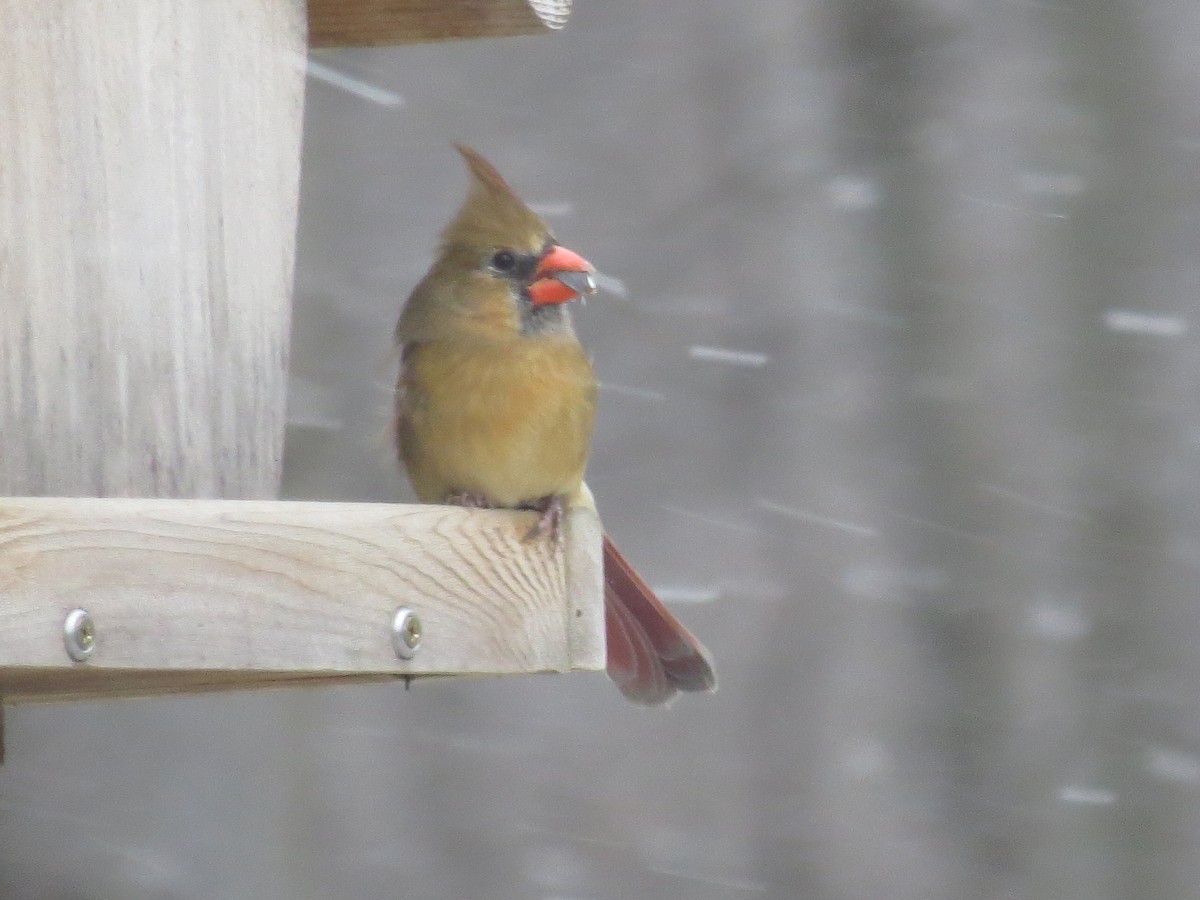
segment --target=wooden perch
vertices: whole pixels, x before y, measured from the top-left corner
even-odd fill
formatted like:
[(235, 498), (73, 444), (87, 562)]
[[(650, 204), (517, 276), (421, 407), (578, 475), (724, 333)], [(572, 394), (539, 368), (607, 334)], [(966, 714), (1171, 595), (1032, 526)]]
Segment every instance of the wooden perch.
[[(242, 2), (7, 3), (0, 35), (0, 113), (8, 133), (0, 164), (0, 496), (0, 541), (0, 760), (4, 702), (157, 693), (434, 673), (536, 672), (603, 668), (603, 617), (599, 526), (591, 512), (572, 513), (562, 549), (518, 540), (530, 516), (446, 508), (196, 499), (112, 500), (31, 497), (269, 498), (277, 495), (283, 443), (307, 29), (314, 46), (363, 45), (543, 31), (565, 23), (570, 0), (310, 0), (246, 0)], [(424, 642), (410, 661), (396, 658), (390, 621), (400, 605), (421, 615)], [(95, 630), (95, 647), (82, 663), (67, 656), (63, 622), (74, 609), (86, 609)]]
[(569, 15), (572, 0), (308, 0), (309, 46), (318, 48), (416, 43), (464, 38), (505, 36), (540, 33), (563, 27)]
[[(561, 545), (521, 539), (535, 518), (532, 514), (427, 506), (303, 502), (0, 498), (0, 692), (7, 703), (268, 686), (317, 679), (368, 679), (414, 674), (497, 674), (604, 668), (600, 525), (588, 509), (570, 513)], [(86, 610), (94, 627), (94, 649), (85, 662), (73, 662), (64, 645), (64, 621), (74, 608)], [(411, 660), (399, 659), (393, 646), (392, 619), (402, 605), (420, 616), (422, 639)]]

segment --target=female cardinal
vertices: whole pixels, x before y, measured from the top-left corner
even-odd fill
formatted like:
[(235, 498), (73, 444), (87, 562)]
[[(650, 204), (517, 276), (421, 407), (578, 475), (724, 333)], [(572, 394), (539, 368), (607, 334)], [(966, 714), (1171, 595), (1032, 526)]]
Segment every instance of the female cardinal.
[[(593, 370), (574, 331), (565, 303), (595, 289), (590, 263), (556, 242), (543, 221), (518, 198), (492, 165), (474, 150), (458, 145), (473, 178), (468, 198), (444, 233), (438, 258), (407, 300), (395, 332), (403, 357), (396, 398), (396, 431), (399, 453), (415, 492), (422, 501), (537, 510), (542, 514), (530, 536), (547, 535), (556, 540), (563, 508), (592, 502), (584, 478), (594, 421), (597, 386)], [(712, 691), (717, 684), (707, 651), (660, 602), (605, 535), (604, 564), (608, 674), (628, 699), (647, 706), (667, 703), (678, 691)]]

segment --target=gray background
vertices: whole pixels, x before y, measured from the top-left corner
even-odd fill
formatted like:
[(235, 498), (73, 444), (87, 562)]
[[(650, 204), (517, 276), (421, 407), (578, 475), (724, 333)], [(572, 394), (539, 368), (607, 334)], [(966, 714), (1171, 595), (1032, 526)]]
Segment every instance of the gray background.
[(1193, 0), (716, 2), (589, 0), (559, 36), (319, 54), (319, 63), (403, 99), (396, 106), (309, 79), (285, 496), (392, 501), (409, 498), (385, 432), (395, 365), (388, 332), (467, 185), (452, 139), (476, 145), (550, 221), (561, 240), (625, 285), (627, 296), (594, 299), (576, 317), (604, 384), (591, 476), (609, 531), (716, 654), (722, 690), (655, 712), (628, 707), (601, 675), (387, 685), (241, 696), (20, 708), (9, 714), (9, 762), (0, 773), (0, 895), (6, 898), (676, 898), (793, 897), (844, 900), (1191, 898), (1200, 894), (1200, 621), (1195, 610), (1200, 551), (1200, 366), (1197, 345), (1200, 12)]

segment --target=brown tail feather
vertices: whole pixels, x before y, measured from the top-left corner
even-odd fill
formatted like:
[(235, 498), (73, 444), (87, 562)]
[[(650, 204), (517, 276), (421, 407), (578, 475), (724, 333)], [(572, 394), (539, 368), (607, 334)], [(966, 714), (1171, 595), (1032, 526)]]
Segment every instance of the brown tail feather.
[(677, 692), (711, 691), (716, 690), (717, 680), (708, 651), (659, 600), (606, 535), (604, 539), (604, 572), (606, 603), (607, 667), (609, 676), (628, 699), (641, 705), (660, 705), (669, 702)]

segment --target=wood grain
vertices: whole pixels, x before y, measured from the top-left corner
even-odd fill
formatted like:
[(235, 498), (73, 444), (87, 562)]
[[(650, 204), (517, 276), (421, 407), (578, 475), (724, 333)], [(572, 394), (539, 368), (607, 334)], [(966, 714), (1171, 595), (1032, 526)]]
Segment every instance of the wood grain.
[(275, 497), (280, 472), (304, 78), (305, 21), (303, 0), (188, 0), (56, 2), (0, 0), (0, 365), (0, 494)]
[[(568, 517), (565, 542), (522, 541), (534, 514), (428, 506), (299, 502), (6, 498), (0, 500), (0, 691), (9, 703), (60, 696), (107, 696), (269, 685), (306, 679), (458, 673), (482, 674), (600, 669), (604, 666), (599, 522), (589, 509), (574, 510)], [(96, 624), (96, 650), (86, 663), (71, 663), (63, 648), (62, 620), (75, 607), (87, 609)], [(398, 659), (391, 646), (390, 619), (400, 604), (416, 610), (424, 623), (424, 642), (411, 662)]]
[(541, 33), (564, 26), (569, 13), (571, 0), (309, 0), (309, 42), (315, 48), (400, 44), (480, 37), (491, 37)]

